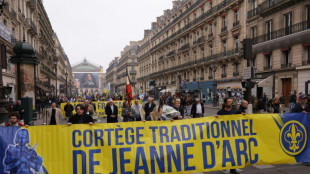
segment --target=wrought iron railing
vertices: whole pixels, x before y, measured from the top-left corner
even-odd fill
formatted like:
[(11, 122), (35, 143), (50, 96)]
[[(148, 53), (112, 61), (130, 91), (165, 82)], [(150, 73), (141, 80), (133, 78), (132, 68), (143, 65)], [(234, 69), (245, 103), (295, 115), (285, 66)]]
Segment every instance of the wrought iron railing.
[(284, 1), (287, 1), (285, 0), (267, 0), (265, 1), (260, 4), (255, 8), (249, 11), (248, 12), (248, 19), (253, 17), (266, 10), (269, 8), (273, 7)]
[(306, 21), (301, 22), (293, 25), (289, 27), (287, 27), (274, 31), (268, 33), (257, 37), (253, 38), (253, 45), (257, 44), (271, 40), (275, 39), (292, 34), (300, 32), (306, 30), (310, 29), (310, 20), (306, 20)]

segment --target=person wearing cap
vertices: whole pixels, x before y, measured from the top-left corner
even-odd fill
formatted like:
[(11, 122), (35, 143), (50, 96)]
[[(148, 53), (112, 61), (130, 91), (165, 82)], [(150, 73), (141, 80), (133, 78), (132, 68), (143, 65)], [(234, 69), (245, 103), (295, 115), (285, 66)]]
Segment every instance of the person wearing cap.
[(295, 107), (293, 108), (291, 112), (294, 113), (301, 113), (299, 112), (305, 113), (310, 112), (310, 107), (307, 103), (307, 96), (305, 94), (301, 94), (299, 98), (300, 98), (300, 102), (296, 103)]

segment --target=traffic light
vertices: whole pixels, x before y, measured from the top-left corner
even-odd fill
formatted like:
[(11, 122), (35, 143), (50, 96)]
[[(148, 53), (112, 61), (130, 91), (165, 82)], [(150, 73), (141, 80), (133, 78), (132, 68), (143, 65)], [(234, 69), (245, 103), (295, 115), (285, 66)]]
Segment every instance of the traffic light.
[(252, 39), (247, 38), (243, 40), (243, 53), (244, 59), (252, 59), (252, 51), (253, 39)]
[(255, 86), (255, 82), (247, 81), (243, 81), (241, 82), (242, 88), (253, 88)]

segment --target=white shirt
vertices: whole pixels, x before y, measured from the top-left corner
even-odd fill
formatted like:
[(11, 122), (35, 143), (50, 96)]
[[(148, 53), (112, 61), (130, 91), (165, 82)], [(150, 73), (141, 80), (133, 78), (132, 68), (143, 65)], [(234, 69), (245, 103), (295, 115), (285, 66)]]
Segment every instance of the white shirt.
[(115, 105), (110, 105), (111, 107), (112, 114), (113, 114), (114, 106)]
[(196, 114), (202, 114), (202, 109), (201, 104), (197, 104), (196, 107)]

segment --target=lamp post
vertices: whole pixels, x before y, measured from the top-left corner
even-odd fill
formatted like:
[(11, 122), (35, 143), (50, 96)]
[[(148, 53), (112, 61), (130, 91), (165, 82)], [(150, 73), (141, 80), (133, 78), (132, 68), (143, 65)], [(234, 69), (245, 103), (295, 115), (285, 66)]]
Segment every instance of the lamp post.
[(56, 76), (55, 74), (56, 78), (56, 82), (55, 93), (55, 97), (57, 101), (57, 79), (58, 81), (57, 76), (57, 65), (58, 61), (56, 57), (53, 61), (53, 63), (55, 67), (55, 72)]
[(213, 72), (213, 78), (214, 82), (213, 87), (213, 94), (214, 92), (213, 97), (213, 106), (216, 107), (217, 106), (216, 95), (216, 91), (215, 93), (216, 89), (216, 84), (215, 77), (215, 73), (217, 69), (218, 65), (217, 63), (214, 63), (210, 65), (211, 68)]
[(65, 95), (66, 93), (66, 97), (68, 97), (68, 91), (67, 80), (68, 74), (66, 70), (65, 74), (66, 78), (66, 91)]

